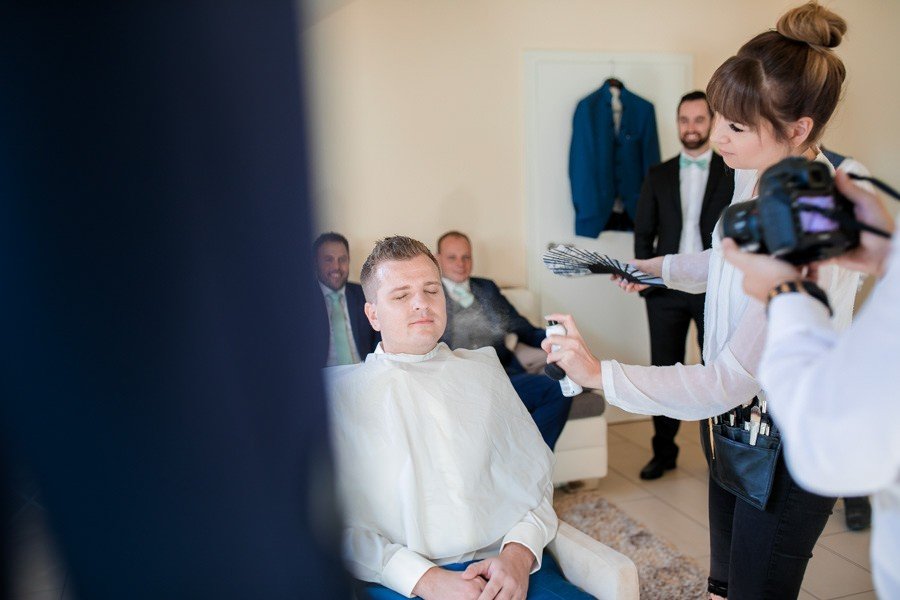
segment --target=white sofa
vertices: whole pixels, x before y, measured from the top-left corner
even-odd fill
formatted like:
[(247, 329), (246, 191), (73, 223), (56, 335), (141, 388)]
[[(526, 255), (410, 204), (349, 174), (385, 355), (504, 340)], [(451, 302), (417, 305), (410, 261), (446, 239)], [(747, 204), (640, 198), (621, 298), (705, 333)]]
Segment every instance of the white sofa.
[[(573, 399), (572, 411), (555, 447), (556, 464), (553, 475), (553, 481), (556, 486), (571, 481), (605, 477), (607, 473), (607, 422), (603, 415), (605, 402), (600, 394), (587, 392)], [(524, 288), (504, 288), (502, 292), (519, 313), (537, 326), (543, 322), (537, 297), (533, 292)], [(545, 355), (542, 351), (508, 340), (520, 361), (530, 372), (541, 372), (545, 363)]]

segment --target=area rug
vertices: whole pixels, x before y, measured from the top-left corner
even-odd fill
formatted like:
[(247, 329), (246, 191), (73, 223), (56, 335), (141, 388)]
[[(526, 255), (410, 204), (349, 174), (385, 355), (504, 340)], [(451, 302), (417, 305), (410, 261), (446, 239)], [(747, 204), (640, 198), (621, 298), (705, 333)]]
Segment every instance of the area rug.
[(646, 526), (634, 520), (613, 504), (604, 499), (600, 491), (587, 489), (572, 492), (556, 491), (554, 505), (559, 518), (631, 559), (638, 568), (640, 587), (640, 599), (645, 600), (697, 600), (707, 598), (706, 587), (706, 569), (682, 554), (670, 544), (650, 532)]

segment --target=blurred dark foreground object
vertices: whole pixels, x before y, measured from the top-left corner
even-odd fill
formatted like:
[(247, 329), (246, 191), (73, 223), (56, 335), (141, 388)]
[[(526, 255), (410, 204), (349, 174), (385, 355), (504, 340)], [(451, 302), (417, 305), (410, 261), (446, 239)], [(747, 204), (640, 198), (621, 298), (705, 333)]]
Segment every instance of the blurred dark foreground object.
[(310, 267), (310, 202), (299, 62), (299, 21), (289, 0), (51, 2), (28, 0), (0, 5), (0, 343), (0, 477), (26, 466), (35, 477), (77, 598), (349, 598), (337, 557), (339, 524), (334, 513), (319, 363), (325, 336), (313, 315), (316, 290)]
[(862, 531), (868, 529), (871, 525), (871, 505), (868, 497), (865, 496), (861, 497), (844, 497), (845, 519), (847, 527), (852, 531)]

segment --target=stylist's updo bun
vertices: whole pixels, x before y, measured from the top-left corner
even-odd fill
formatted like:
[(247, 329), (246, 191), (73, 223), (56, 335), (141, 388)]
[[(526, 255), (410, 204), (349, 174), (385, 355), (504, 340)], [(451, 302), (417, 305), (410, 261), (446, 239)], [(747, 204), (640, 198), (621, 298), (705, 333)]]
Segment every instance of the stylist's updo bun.
[(809, 3), (791, 10), (784, 14), (779, 20), (776, 26), (777, 32), (789, 39), (825, 48), (834, 48), (838, 46), (847, 30), (846, 22), (842, 18), (826, 8), (817, 4)]
[(812, 1), (785, 13), (779, 20), (776, 31), (767, 31), (753, 38), (715, 71), (707, 87), (707, 95), (713, 110), (729, 120), (756, 128), (764, 122), (771, 123), (779, 140), (787, 138), (787, 124), (804, 117), (810, 117), (814, 123), (805, 144), (810, 147), (819, 140), (838, 103), (846, 73), (843, 63), (831, 49), (839, 45), (847, 29), (846, 22), (836, 14)]

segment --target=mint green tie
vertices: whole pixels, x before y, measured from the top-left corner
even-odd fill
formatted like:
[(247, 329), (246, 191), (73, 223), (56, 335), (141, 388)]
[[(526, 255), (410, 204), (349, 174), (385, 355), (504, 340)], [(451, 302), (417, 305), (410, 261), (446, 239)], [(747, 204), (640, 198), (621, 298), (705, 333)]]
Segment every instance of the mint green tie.
[(475, 299), (473, 293), (465, 288), (463, 284), (457, 284), (454, 282), (453, 286), (448, 286), (451, 297), (454, 300), (464, 308), (467, 308), (472, 305)]
[(352, 364), (353, 362), (348, 331), (347, 322), (344, 309), (341, 300), (341, 295), (336, 292), (330, 292), (328, 296), (330, 304), (331, 325), (332, 341), (337, 365)]
[(680, 168), (687, 168), (691, 166), (695, 166), (702, 170), (706, 170), (709, 163), (708, 159), (692, 159), (686, 156), (682, 155), (680, 159)]

